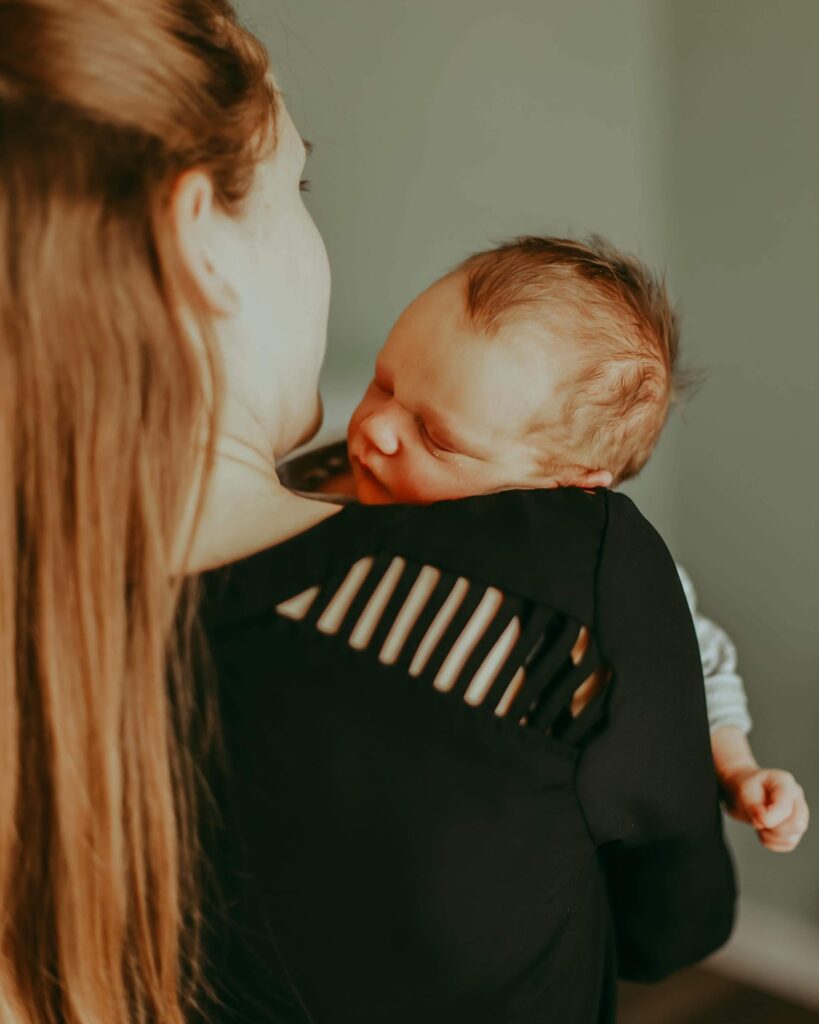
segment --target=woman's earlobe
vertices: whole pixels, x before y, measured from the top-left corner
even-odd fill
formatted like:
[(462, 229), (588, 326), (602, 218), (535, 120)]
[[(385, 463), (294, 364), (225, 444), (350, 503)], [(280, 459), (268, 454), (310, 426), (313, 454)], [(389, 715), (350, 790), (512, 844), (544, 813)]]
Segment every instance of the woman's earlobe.
[(206, 254), (205, 259), (205, 268), (208, 275), (208, 287), (209, 303), (213, 312), (223, 316), (233, 316), (238, 312), (239, 304), (239, 297), (232, 285), (224, 277), (217, 268), (216, 261)]

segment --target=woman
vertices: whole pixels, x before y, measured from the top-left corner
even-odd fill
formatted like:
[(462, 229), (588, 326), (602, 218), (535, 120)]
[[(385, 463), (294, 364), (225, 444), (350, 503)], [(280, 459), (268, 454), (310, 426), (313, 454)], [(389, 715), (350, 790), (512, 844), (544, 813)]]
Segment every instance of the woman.
[(603, 492), (512, 492), (420, 509), (341, 507), (288, 493), (275, 476), (275, 461), (313, 433), (321, 417), (316, 385), (325, 339), (329, 276), (323, 244), (298, 195), (305, 153), (256, 40), (239, 28), (227, 0), (144, 0), (140, 3), (6, 0), (0, 4), (0, 219), (4, 265), (0, 283), (1, 542), (0, 1020), (13, 1022), (252, 1021), (612, 1021), (615, 965), (627, 976), (654, 977), (715, 949), (730, 929), (734, 894), (710, 764), (696, 644), (675, 573), (661, 542), (630, 505)]

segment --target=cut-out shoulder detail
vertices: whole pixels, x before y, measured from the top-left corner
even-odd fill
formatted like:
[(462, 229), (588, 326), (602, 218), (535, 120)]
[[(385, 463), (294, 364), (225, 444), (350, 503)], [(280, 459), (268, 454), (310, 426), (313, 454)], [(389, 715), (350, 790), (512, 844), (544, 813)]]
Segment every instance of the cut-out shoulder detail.
[[(610, 680), (611, 674), (607, 668), (601, 666), (597, 668), (575, 689), (569, 709), (571, 717), (577, 717), (581, 712), (602, 690)], [(573, 665), (580, 664), (589, 647), (590, 635), (588, 628), (583, 625), (570, 655)]]
[(395, 557), (376, 587), (350, 636), (349, 642), (351, 646), (357, 649), (363, 649), (368, 645), (376, 628), (379, 623), (406, 563), (401, 557)]
[(478, 606), (464, 629), (449, 651), (433, 682), (436, 689), (447, 691), (453, 687), (468, 658), (499, 608), (503, 598), (502, 592), (490, 587), (485, 592)]
[(340, 587), (332, 597), (317, 621), (317, 628), (321, 631), (327, 633), (334, 633), (338, 631), (363, 582), (367, 578), (372, 566), (373, 558), (368, 556), (353, 564)]
[(525, 680), (526, 676), (525, 669), (521, 666), (516, 672), (495, 709), (496, 716), (505, 716), (519, 692)]
[(509, 622), (470, 681), (464, 695), (464, 699), (468, 704), (477, 705), (484, 700), (504, 662), (511, 652), (520, 634), (520, 621), (514, 616)]
[(469, 588), (469, 581), (459, 576), (442, 607), (435, 617), (417, 650), (409, 667), (409, 675), (419, 676), (424, 669), (434, 649), (443, 637), (459, 606), (463, 600)]
[(276, 611), (282, 616), (296, 620), (304, 618), (321, 589), (319, 586), (313, 586), (290, 599), (276, 605)]
[(441, 577), (441, 571), (431, 566), (423, 566), (405, 603), (398, 614), (380, 651), (379, 658), (384, 664), (393, 664), (398, 658), (413, 627)]
[(584, 730), (577, 722), (604, 690), (612, 675), (599, 659), (589, 627), (557, 611), (507, 595), (501, 589), (447, 574), (434, 565), (416, 565), (397, 555), (360, 558), (338, 579), (314, 586), (275, 606), (277, 613), (292, 620), (313, 620), (319, 632), (337, 636), (358, 652), (371, 649), (383, 665), (401, 667), (411, 677), (428, 682), (434, 690), (524, 726), (556, 736), (568, 729), (576, 740)]

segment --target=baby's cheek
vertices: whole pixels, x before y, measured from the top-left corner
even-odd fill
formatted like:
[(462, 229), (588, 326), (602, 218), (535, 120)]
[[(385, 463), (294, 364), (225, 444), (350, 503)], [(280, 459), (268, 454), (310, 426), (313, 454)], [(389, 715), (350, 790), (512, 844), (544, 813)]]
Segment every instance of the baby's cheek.
[(398, 457), (394, 457), (387, 461), (382, 476), (382, 480), (389, 490), (395, 502), (417, 504), (426, 503), (437, 500), (436, 493), (428, 474), (417, 458), (408, 457), (403, 451)]
[(397, 501), (412, 503), (426, 503), (469, 496), (482, 493), (480, 485), (464, 461), (437, 459), (430, 455), (429, 459), (407, 461), (400, 469), (396, 482), (392, 489)]

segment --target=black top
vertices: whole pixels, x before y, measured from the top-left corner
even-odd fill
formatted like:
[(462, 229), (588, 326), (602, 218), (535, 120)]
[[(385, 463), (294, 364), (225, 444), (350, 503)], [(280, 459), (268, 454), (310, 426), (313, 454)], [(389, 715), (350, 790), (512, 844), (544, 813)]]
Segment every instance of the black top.
[[(566, 489), (513, 491), (425, 506), (350, 506), (288, 541), (205, 574), (203, 618), (215, 660), (230, 773), (215, 784), (226, 827), (208, 851), (218, 869), (225, 905), (213, 913), (212, 982), (226, 1005), (215, 1020), (293, 1024), (590, 1024), (614, 1021), (615, 977), (652, 980), (708, 954), (724, 942), (731, 928), (735, 895), (732, 865), (723, 840), (696, 636), (676, 570), (664, 543), (628, 498), (616, 492)], [(489, 588), (498, 588), (501, 606), (468, 655), (454, 686), (445, 692), (433, 684), (448, 654)], [(439, 570), (438, 582), (393, 664), (378, 659), (384, 643), (424, 566)], [(480, 704), (467, 702), (468, 684), (515, 615), (520, 637)], [(336, 633), (322, 619), (355, 562), (372, 555), (370, 571)], [(359, 616), (387, 572), (398, 579), (373, 636), (350, 643)], [(420, 672), (413, 666), (426, 631), (458, 586), (462, 601)], [(611, 670), (610, 682), (578, 716), (568, 706), (578, 684), (598, 665)], [(275, 606), (310, 589), (305, 618), (286, 617)], [(582, 623), (593, 638), (580, 666), (569, 656)]]

